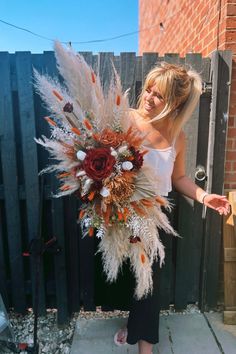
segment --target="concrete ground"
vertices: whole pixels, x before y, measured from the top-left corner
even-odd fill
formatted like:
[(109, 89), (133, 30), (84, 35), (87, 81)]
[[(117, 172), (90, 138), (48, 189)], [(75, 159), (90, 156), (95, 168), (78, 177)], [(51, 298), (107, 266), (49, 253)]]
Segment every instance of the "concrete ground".
[[(236, 354), (236, 325), (224, 325), (222, 321), (222, 313), (196, 313), (194, 314), (182, 314), (160, 315), (160, 342), (154, 346), (153, 354)], [(71, 354), (138, 354), (137, 345), (126, 345), (119, 347), (114, 344), (113, 337), (115, 332), (127, 322), (124, 318), (112, 318), (108, 319), (84, 319), (78, 320), (75, 331), (71, 350)]]

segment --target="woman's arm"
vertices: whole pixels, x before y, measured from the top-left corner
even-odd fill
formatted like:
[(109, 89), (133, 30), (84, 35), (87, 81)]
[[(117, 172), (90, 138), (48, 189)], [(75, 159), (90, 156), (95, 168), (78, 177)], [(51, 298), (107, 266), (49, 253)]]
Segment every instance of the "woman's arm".
[(184, 195), (205, 205), (217, 211), (221, 214), (227, 214), (230, 210), (230, 205), (226, 197), (227, 196), (222, 196), (215, 194), (208, 194), (201, 188), (194, 183), (190, 178), (185, 175), (185, 158), (186, 144), (186, 140), (185, 136), (183, 132), (181, 132), (176, 145), (176, 158), (173, 171), (172, 178), (172, 182), (177, 191)]

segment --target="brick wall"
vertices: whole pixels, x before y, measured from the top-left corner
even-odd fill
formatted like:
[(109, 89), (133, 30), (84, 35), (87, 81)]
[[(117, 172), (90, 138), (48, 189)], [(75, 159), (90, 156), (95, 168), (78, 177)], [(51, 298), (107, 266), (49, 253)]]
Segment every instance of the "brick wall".
[(236, 189), (236, 0), (147, 0), (139, 0), (139, 28), (140, 32), (139, 41), (139, 49), (140, 55), (144, 52), (158, 52), (160, 56), (166, 53), (178, 53), (182, 56), (189, 52), (200, 53), (205, 57), (210, 56), (212, 52), (218, 48), (220, 50), (229, 49), (233, 51), (233, 66), (231, 90), (229, 117), (228, 125), (225, 170), (225, 191), (232, 189)]

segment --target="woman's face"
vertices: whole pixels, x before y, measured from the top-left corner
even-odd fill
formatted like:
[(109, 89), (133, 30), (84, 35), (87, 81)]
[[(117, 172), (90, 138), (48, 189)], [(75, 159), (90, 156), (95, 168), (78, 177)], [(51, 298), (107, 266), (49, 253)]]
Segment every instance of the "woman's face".
[(147, 88), (143, 95), (143, 104), (142, 108), (145, 115), (151, 118), (155, 117), (156, 116), (161, 113), (165, 106), (165, 103), (163, 98), (159, 92), (157, 87), (158, 86), (155, 85), (148, 87)]

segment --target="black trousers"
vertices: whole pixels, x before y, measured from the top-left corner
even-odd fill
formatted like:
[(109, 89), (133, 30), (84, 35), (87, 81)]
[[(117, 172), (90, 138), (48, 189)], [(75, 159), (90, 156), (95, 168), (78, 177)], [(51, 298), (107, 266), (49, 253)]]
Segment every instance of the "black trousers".
[(140, 340), (144, 340), (152, 344), (155, 344), (159, 342), (159, 325), (160, 303), (160, 280), (161, 270), (158, 262), (153, 263), (153, 292), (143, 299), (137, 301), (134, 297), (131, 301), (130, 308), (127, 329), (128, 327), (128, 331), (127, 344), (136, 344)]
[[(160, 302), (160, 281), (162, 269), (159, 265), (159, 259), (153, 265), (153, 292), (143, 299), (139, 300), (134, 298), (135, 279), (128, 260), (123, 266), (122, 270), (119, 274), (117, 281), (115, 283), (109, 284), (106, 282), (104, 273), (102, 267), (101, 255), (97, 254), (95, 258), (96, 262), (96, 284), (95, 288), (96, 298), (96, 304), (100, 304), (105, 310), (116, 309), (129, 311), (128, 326), (128, 335), (127, 342), (130, 344), (134, 344), (140, 340), (144, 340), (155, 345), (159, 340), (159, 324)], [(163, 231), (159, 231), (161, 240), (164, 241), (166, 235)]]

